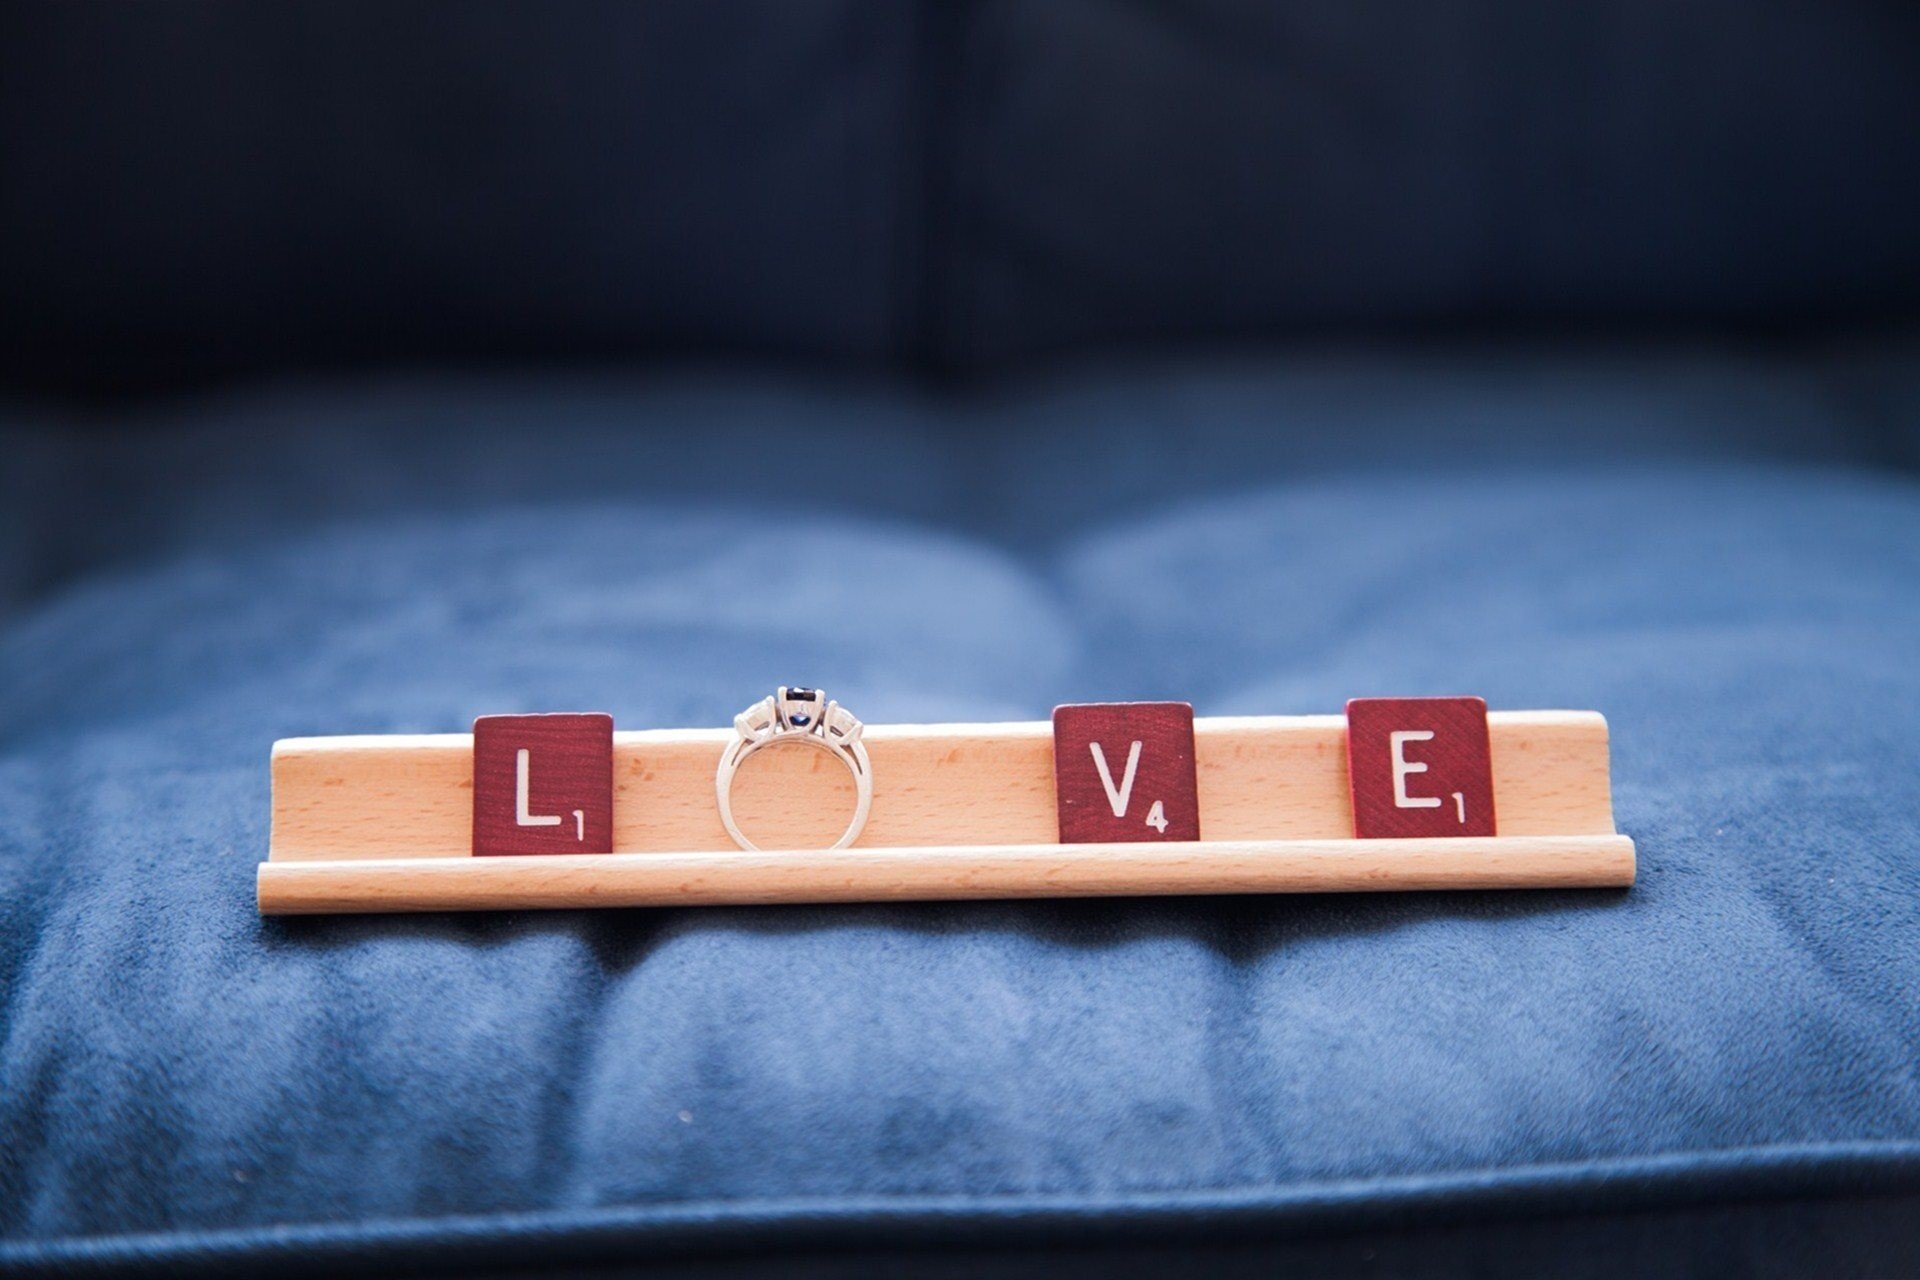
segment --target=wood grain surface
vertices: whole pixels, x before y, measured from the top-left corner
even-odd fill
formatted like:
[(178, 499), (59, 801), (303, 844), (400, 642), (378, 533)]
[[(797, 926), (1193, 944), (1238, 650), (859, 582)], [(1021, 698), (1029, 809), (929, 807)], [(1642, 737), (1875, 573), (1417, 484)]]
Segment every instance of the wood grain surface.
[(1635, 877), (1635, 845), (1623, 835), (1545, 837), (1136, 843), (769, 852), (681, 853), (287, 862), (262, 863), (258, 881), (260, 909), (267, 914), (675, 906), (1187, 894), (1303, 893), (1399, 890), (1626, 887)]

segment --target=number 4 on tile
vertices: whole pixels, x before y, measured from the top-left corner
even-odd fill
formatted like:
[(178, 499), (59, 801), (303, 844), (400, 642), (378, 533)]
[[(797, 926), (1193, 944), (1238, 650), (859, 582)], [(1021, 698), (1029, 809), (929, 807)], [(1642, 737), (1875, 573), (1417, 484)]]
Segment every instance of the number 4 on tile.
[(1199, 840), (1199, 828), (1192, 709), (1185, 703), (1075, 704), (1056, 708), (1053, 719), (1058, 822), (1061, 843), (1079, 843)]

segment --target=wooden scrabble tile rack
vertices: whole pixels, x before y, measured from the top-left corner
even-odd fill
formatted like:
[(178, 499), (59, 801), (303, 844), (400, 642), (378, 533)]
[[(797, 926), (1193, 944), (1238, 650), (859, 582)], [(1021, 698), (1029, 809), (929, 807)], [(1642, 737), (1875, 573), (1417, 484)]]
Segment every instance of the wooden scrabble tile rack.
[(271, 850), (257, 877), (260, 911), (281, 914), (1379, 890), (1625, 887), (1635, 878), (1635, 844), (1613, 828), (1606, 721), (1595, 712), (1508, 711), (1487, 716), (1499, 834), (1489, 837), (1355, 839), (1343, 716), (1199, 718), (1194, 731), (1201, 841), (1059, 844), (1051, 725), (1045, 723), (869, 726), (864, 733), (876, 780), (870, 820), (854, 847), (828, 851), (854, 805), (852, 780), (832, 758), (808, 749), (767, 749), (744, 766), (733, 794), (735, 816), (758, 843), (780, 842), (785, 851), (742, 852), (729, 841), (714, 804), (714, 767), (730, 734), (721, 729), (624, 732), (614, 734), (614, 853), (473, 857), (472, 736), (465, 734), (285, 739), (274, 746)]

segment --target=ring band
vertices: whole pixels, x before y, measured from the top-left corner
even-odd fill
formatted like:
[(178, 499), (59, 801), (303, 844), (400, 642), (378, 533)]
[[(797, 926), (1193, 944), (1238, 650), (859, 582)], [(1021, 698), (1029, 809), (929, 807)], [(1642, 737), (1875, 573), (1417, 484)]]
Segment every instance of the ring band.
[(795, 741), (826, 751), (844, 764), (855, 778), (857, 797), (855, 812), (843, 835), (829, 848), (838, 849), (851, 845), (866, 825), (872, 797), (871, 767), (862, 739), (863, 724), (855, 717), (816, 689), (781, 686), (775, 696), (760, 701), (734, 718), (734, 734), (721, 755), (716, 776), (716, 792), (719, 812), (728, 833), (740, 848), (756, 852), (759, 848), (739, 828), (732, 813), (730, 792), (737, 769), (751, 754), (776, 743)]

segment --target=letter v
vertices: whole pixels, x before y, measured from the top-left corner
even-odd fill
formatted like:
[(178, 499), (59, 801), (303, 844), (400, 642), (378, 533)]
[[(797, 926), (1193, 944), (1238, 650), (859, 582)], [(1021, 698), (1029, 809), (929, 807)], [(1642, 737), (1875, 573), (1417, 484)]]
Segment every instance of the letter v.
[(1131, 745), (1121, 786), (1116, 790), (1101, 745), (1097, 742), (1090, 743), (1090, 749), (1115, 818), (1125, 818), (1142, 748), (1142, 741), (1134, 740)]

